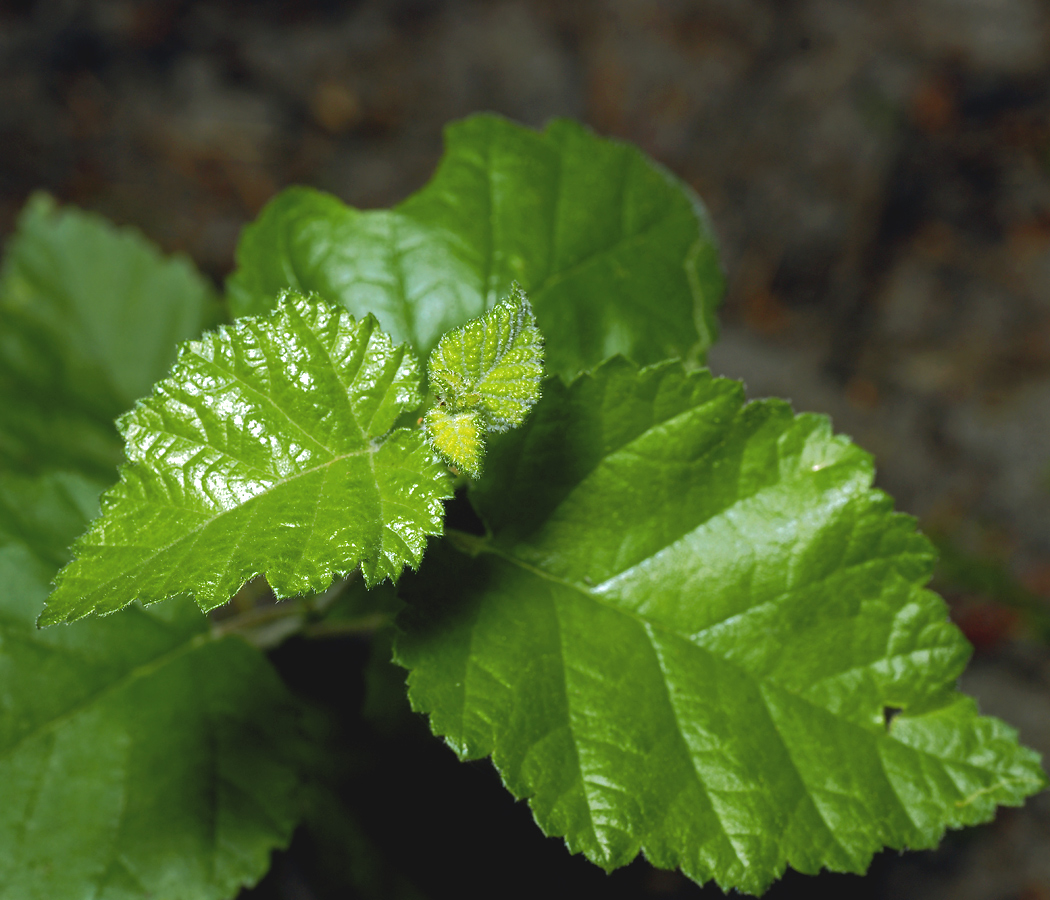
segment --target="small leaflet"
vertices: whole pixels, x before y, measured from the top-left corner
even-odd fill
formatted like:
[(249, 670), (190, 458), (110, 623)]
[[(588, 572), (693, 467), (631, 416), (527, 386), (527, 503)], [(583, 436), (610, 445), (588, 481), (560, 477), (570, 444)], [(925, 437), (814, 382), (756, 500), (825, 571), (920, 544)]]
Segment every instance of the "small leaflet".
[(451, 413), (440, 407), (435, 407), (428, 412), (425, 418), (426, 433), (431, 444), (445, 459), (449, 460), (473, 478), (479, 478), (485, 448), (483, 422), (480, 415), (474, 411)]
[(486, 432), (503, 432), (520, 425), (540, 396), (540, 384), (543, 374), (543, 342), (527, 294), (515, 283), (510, 296), (484, 315), (444, 335), (430, 357), (428, 368), (431, 386), (437, 396), (437, 406), (424, 418), (427, 440), (449, 464), (461, 469), (473, 478), (480, 477)]

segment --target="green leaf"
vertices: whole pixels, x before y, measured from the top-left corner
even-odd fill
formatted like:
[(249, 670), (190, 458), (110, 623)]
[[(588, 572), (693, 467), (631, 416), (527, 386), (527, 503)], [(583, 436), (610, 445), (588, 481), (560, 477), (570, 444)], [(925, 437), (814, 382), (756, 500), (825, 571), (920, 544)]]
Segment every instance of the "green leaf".
[(69, 558), (68, 548), (90, 519), (98, 514), (98, 499), (104, 484), (79, 473), (67, 472), (52, 472), (44, 476), (29, 477), (2, 472), (0, 476), (0, 544), (22, 544), (35, 559), (57, 571)]
[(427, 364), (431, 385), (439, 404), (425, 416), (425, 432), (430, 443), (451, 464), (478, 479), (485, 447), (484, 431), (503, 432), (520, 425), (539, 397), (543, 368), (543, 342), (527, 297), (518, 285), (514, 285), (511, 296), (484, 315), (443, 336)]
[(0, 466), (26, 473), (68, 467), (109, 478), (120, 458), (120, 442), (112, 422), (169, 369), (178, 342), (198, 335), (216, 308), (210, 287), (185, 257), (166, 258), (134, 231), (116, 228), (95, 215), (72, 209), (58, 209), (51, 198), (39, 194), (30, 200), (8, 245), (0, 278)]
[(555, 119), (540, 134), (492, 115), (477, 115), (447, 127), (445, 155), (431, 183), (391, 211), (360, 212), (316, 191), (294, 187), (278, 196), (244, 232), (237, 253), (238, 268), (226, 285), (235, 314), (258, 313), (271, 307), (276, 293), (285, 288), (317, 292), (359, 316), (372, 311), (396, 340), (407, 340), (425, 357), (445, 332), (481, 314), (519, 282), (529, 295), (546, 342), (548, 369), (570, 376), (619, 351), (644, 364), (675, 356), (701, 356), (715, 339), (715, 312), (723, 284), (710, 223), (694, 192), (630, 145), (598, 137), (575, 122)]
[(428, 368), (431, 387), (451, 411), (478, 409), (487, 431), (501, 432), (519, 426), (539, 397), (543, 368), (543, 344), (528, 298), (516, 284), (510, 297), (479, 318), (443, 336), (430, 358)]
[(482, 415), (475, 411), (452, 413), (440, 407), (429, 409), (424, 418), (424, 427), (428, 442), (445, 460), (468, 474), (471, 478), (479, 478), (485, 449), (484, 426)]
[(249, 578), (264, 574), (278, 598), (319, 590), (360, 565), (367, 583), (397, 578), (405, 564), (418, 566), (428, 535), (441, 533), (442, 499), (450, 494), (450, 477), (435, 460), (418, 430), (392, 429), (399, 415), (420, 405), (418, 365), (406, 347), (395, 347), (370, 316), (360, 322), (318, 300), (290, 294), (266, 317), (248, 317), (183, 347), (171, 375), (120, 421), (129, 460), (117, 485), (102, 497), (102, 515), (74, 547), (75, 559), (58, 576), (41, 623), (48, 624), (119, 609), (137, 599), (147, 604), (181, 592), (191, 594), (204, 611), (225, 603)]
[(432, 553), (419, 576), (400, 588), (412, 605), (401, 618), (396, 658), (409, 669), (410, 699), (463, 759), (491, 755), (510, 791), (528, 800), (542, 829), (607, 869), (627, 864), (641, 850), (657, 867), (680, 868), (692, 879), (758, 894), (786, 868), (862, 872), (880, 847), (933, 847), (945, 829), (989, 820), (998, 804), (1016, 805), (1046, 784), (1035, 753), (1018, 746), (1013, 728), (978, 714), (972, 701), (952, 689), (970, 651), (938, 597), (924, 589), (933, 561), (932, 547), (872, 484), (872, 460), (814, 415), (793, 416), (785, 402), (744, 403), (741, 385), (668, 363), (642, 370), (616, 359), (567, 387), (553, 379), (524, 427), (493, 440), (486, 474), (471, 495), (492, 536), (449, 535), (459, 549)]
[(147, 611), (134, 607), (109, 618), (41, 631), (33, 625), (65, 548), (97, 508), (98, 484), (66, 473), (32, 480), (0, 476), (0, 757), (0, 899), (5, 900), (49, 900), (79, 897), (114, 900), (151, 896), (171, 900), (222, 900), (263, 876), (273, 848), (287, 844), (299, 813), (301, 752), (297, 706), (263, 656), (238, 638), (213, 638), (203, 617), (186, 600), (162, 604)]

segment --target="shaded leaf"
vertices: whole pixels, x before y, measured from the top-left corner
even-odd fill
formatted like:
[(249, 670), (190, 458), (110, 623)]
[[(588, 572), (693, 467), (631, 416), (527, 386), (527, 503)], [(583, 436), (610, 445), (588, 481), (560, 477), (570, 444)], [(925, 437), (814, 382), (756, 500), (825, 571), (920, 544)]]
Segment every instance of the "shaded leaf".
[(264, 574), (278, 598), (324, 589), (336, 577), (360, 566), (368, 584), (397, 577), (405, 564), (418, 565), (428, 535), (441, 533), (442, 499), (449, 494), (450, 479), (416, 430), (392, 429), (399, 416), (420, 404), (418, 365), (405, 346), (395, 347), (370, 316), (361, 322), (316, 300), (289, 293), (270, 316), (246, 318), (183, 347), (171, 375), (119, 422), (129, 460), (119, 483), (102, 497), (102, 516), (76, 544), (74, 561), (60, 572), (41, 622), (47, 624), (120, 609), (137, 598), (146, 604), (175, 594), (190, 593), (204, 611), (225, 603), (249, 578)]
[(715, 339), (714, 311), (722, 293), (722, 277), (707, 215), (693, 192), (630, 145), (598, 137), (576, 122), (555, 119), (540, 134), (492, 115), (477, 115), (447, 127), (445, 155), (430, 184), (391, 211), (359, 212), (320, 192), (295, 187), (279, 195), (245, 231), (237, 250), (238, 267), (227, 286), (234, 314), (257, 313), (271, 307), (280, 289), (315, 291), (360, 316), (372, 312), (396, 340), (406, 340), (425, 356), (445, 332), (480, 315), (519, 282), (529, 295), (545, 339), (549, 370), (571, 375), (619, 351), (642, 363), (674, 356), (701, 356)]
[[(615, 359), (567, 387), (552, 379), (524, 427), (494, 439), (485, 476), (471, 494), (492, 536), (449, 535), (456, 547), (432, 554), (418, 578), (401, 587), (411, 606), (400, 618), (397, 659), (409, 669), (410, 699), (463, 759), (491, 755), (510, 791), (528, 800), (542, 829), (609, 870), (643, 853), (657, 866), (680, 869), (695, 880), (758, 894), (789, 865), (803, 872), (864, 870), (879, 848), (933, 847), (945, 829), (989, 820), (998, 804), (1016, 805), (1046, 784), (1035, 753), (1017, 745), (1015, 731), (997, 720), (979, 717), (973, 702), (953, 689), (970, 651), (939, 598), (924, 589), (933, 561), (932, 547), (872, 484), (872, 461), (818, 416), (794, 416), (782, 401), (744, 404), (741, 385), (668, 363), (642, 370)], [(887, 708), (901, 710), (887, 727)]]
[(118, 229), (97, 216), (74, 209), (60, 209), (44, 194), (29, 201), (19, 220), (17, 232), (7, 245), (0, 282), (0, 466), (30, 473), (48, 468), (72, 467), (109, 478), (120, 458), (120, 442), (112, 422), (170, 368), (178, 342), (198, 335), (216, 309), (210, 288), (186, 257), (162, 257), (155, 247), (131, 229)]
[(267, 871), (271, 849), (286, 844), (299, 814), (298, 793), (302, 767), (297, 707), (263, 656), (238, 638), (213, 639), (206, 619), (186, 600), (161, 604), (148, 611), (133, 607), (107, 619), (40, 631), (34, 626), (63, 550), (96, 509), (99, 484), (66, 473), (35, 480), (0, 477), (0, 686), (0, 899), (41, 900), (80, 897), (113, 900), (150, 896), (178, 900), (223, 900)]

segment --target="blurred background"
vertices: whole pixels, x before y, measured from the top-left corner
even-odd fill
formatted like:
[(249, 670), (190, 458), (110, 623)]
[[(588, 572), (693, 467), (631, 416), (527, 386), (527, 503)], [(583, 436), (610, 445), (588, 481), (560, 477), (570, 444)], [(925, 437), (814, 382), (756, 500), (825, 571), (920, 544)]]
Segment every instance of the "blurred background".
[[(22, 203), (35, 188), (139, 228), (168, 251), (185, 251), (219, 284), (231, 269), (238, 232), (276, 191), (291, 183), (310, 183), (360, 207), (389, 206), (425, 183), (440, 156), (442, 125), (475, 110), (493, 110), (537, 128), (552, 116), (575, 116), (602, 133), (633, 141), (700, 192), (713, 217), (728, 277), (721, 341), (709, 358), (715, 372), (744, 379), (752, 396), (789, 396), (798, 410), (823, 411), (878, 459), (879, 483), (938, 541), (944, 558), (936, 582), (977, 651), (962, 686), (1050, 755), (1050, 2), (1046, 0), (290, 0), (47, 0), (0, 0), (0, 235), (10, 234)], [(461, 897), (513, 892), (522, 866), (554, 897), (571, 887), (595, 896), (721, 896), (639, 863), (611, 879), (535, 833), (526, 809), (503, 794), (489, 763), (458, 767), (449, 751), (437, 747), (401, 792), (422, 803), (431, 789), (462, 834), (453, 844), (389, 815), (386, 837), (402, 843), (392, 867), (408, 874), (378, 892), (429, 891), (434, 870), (456, 879)], [(949, 838), (936, 853), (880, 856), (870, 877), (790, 878), (770, 895), (1050, 899), (1050, 803), (1044, 795), (986, 827)], [(330, 897), (312, 882), (299, 838), (252, 898)], [(360, 648), (336, 646), (311, 659), (334, 683)], [(369, 822), (401, 801), (377, 788)], [(360, 700), (358, 684), (339, 695), (348, 708)], [(295, 646), (278, 653), (278, 663), (295, 666)]]

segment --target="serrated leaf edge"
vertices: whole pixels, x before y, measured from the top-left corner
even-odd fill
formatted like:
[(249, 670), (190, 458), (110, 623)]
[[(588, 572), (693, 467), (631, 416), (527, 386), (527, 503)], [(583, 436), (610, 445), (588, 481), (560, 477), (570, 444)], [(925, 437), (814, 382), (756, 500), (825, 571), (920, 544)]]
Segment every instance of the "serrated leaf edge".
[[(412, 710), (426, 715), (433, 733), (442, 738), (463, 761), (490, 756), (506, 789), (519, 800), (531, 800), (538, 792), (524, 772), (519, 772), (520, 785), (510, 784), (501, 752), (492, 736), (475, 743), (462, 743), (449, 735), (440, 720), (448, 717), (428, 706), (427, 699), (419, 695), (414, 671), (399, 652), (395, 642), (394, 661), (408, 670), (407, 683)], [(471, 557), (488, 553), (514, 566), (569, 589), (617, 613), (631, 617), (647, 626), (666, 630), (664, 626), (633, 611), (611, 604), (585, 587), (551, 574), (499, 547), (491, 534), (481, 538), (449, 531), (449, 545)], [(960, 809), (984, 796), (1007, 790), (994, 805), (1019, 806), (1026, 797), (1047, 786), (1048, 780), (1040, 765), (1040, 753), (1018, 744), (1016, 753), (1029, 765), (1039, 770), (1039, 778), (1004, 778), (955, 804)], [(627, 864), (639, 854), (650, 858), (643, 838), (627, 835), (635, 849), (627, 853), (596, 860), (579, 839), (546, 822), (533, 810), (534, 819), (547, 837), (563, 837), (570, 852), (581, 853), (608, 872)], [(708, 872), (698, 872), (679, 856), (670, 863), (664, 859), (654, 863), (665, 868), (678, 868), (699, 884), (713, 879), (723, 890), (743, 890), (760, 894), (794, 862), (785, 856), (774, 871), (763, 875), (762, 882), (749, 885)], [(993, 716), (980, 716), (971, 697), (957, 692), (947, 692), (939, 704), (925, 705), (911, 713), (906, 708), (894, 719), (898, 728), (910, 719), (943, 712), (958, 703), (969, 704), (974, 714), (1011, 740), (1017, 741), (1017, 730)], [(669, 360), (643, 368), (619, 355), (606, 360), (592, 372), (583, 372), (570, 380), (556, 376), (570, 391), (584, 380), (593, 379), (606, 367), (625, 366), (639, 374), (676, 365), (687, 375), (707, 375), (706, 370), (686, 371), (679, 361)], [(994, 815), (995, 806), (974, 821), (943, 822), (918, 843), (909, 844), (906, 839), (886, 840), (883, 847), (896, 850), (934, 848), (947, 831), (990, 820)], [(831, 437), (849, 445), (868, 464), (868, 493), (891, 503), (893, 499), (872, 485), (874, 473), (870, 455), (840, 435), (833, 435), (828, 416), (806, 413), (794, 417), (817, 420)], [(866, 848), (854, 865), (823, 864), (827, 870), (862, 874), (880, 848)], [(913, 589), (922, 590), (929, 579), (937, 550), (924, 537), (931, 563), (923, 575), (909, 580)], [(736, 414), (762, 405), (791, 407), (787, 402), (776, 398), (743, 403)], [(887, 511), (888, 520), (918, 525), (915, 517), (896, 511)], [(932, 755), (894, 739), (892, 728), (874, 738), (892, 740), (915, 752)], [(813, 706), (813, 700), (794, 692), (796, 699)], [(842, 718), (845, 723), (868, 732), (861, 724)], [(1009, 789), (1013, 786), (1022, 787), (1021, 796)], [(815, 705), (822, 713), (834, 715), (823, 706)], [(911, 818), (906, 806), (899, 800), (903, 813)], [(834, 828), (828, 823), (829, 831), (834, 838)], [(747, 861), (737, 858), (746, 869)], [(406, 633), (398, 626), (399, 637)], [(587, 804), (593, 820), (594, 810)], [(701, 789), (707, 786), (698, 779)], [(798, 869), (810, 873), (806, 866)]]
[[(341, 306), (331, 306), (315, 294), (304, 295), (294, 291), (282, 291), (277, 306), (263, 314), (242, 317), (229, 325), (222, 325), (213, 333), (184, 344), (170, 374), (156, 384), (149, 397), (141, 399), (117, 420), (121, 436), (128, 437), (138, 411), (149, 409), (151, 401), (162, 402), (165, 383), (175, 377), (184, 355), (194, 355), (207, 362), (214, 362), (209, 354), (200, 350), (210, 343), (236, 334), (238, 329), (283, 315), (287, 303), (296, 308), (297, 299), (307, 302), (320, 303), (354, 330), (363, 326), (368, 329), (367, 344), (375, 337), (388, 347), (401, 353), (397, 370), (409, 359), (416, 361), (411, 348), (404, 342), (396, 347), (373, 315), (369, 314), (359, 321)], [(371, 440), (365, 449), (333, 456), (316, 466), (295, 473), (287, 478), (274, 480), (266, 488), (239, 505), (222, 510), (195, 528), (181, 534), (179, 539), (158, 549), (131, 571), (140, 571), (159, 555), (226, 515), (242, 509), (258, 497), (351, 457), (367, 455), (373, 459), (370, 465), (378, 491), (379, 485), (373, 457), (400, 434), (414, 434), (416, 429), (394, 428), (381, 436)], [(119, 467), (120, 480), (100, 496), (101, 516), (70, 546), (74, 560), (84, 549), (92, 547), (103, 516), (127, 500), (125, 476), (135, 479), (143, 464), (130, 459)], [(346, 570), (331, 571), (309, 589), (313, 591), (323, 590), (336, 580), (364, 566), (369, 569), (369, 581), (379, 582), (370, 573), (382, 568), (386, 562), (382, 537), (371, 553)], [(46, 605), (37, 622), (38, 628), (68, 622), (89, 614), (107, 615), (125, 609), (136, 601), (132, 600), (122, 607), (98, 612), (90, 607), (78, 606), (64, 613), (49, 614), (50, 605)], [(227, 602), (230, 598), (217, 601), (200, 590), (185, 590), (167, 594), (163, 597), (136, 599), (148, 604), (173, 596), (189, 596), (205, 611)], [(52, 582), (54, 593), (70, 575), (67, 566), (59, 570)], [(443, 492), (433, 498), (437, 503), (451, 496), (451, 487), (445, 478)], [(125, 571), (102, 583), (93, 592), (128, 576), (130, 572)], [(423, 556), (421, 551), (408, 561), (412, 569), (417, 569)], [(266, 577), (266, 573), (256, 570), (243, 579), (242, 586), (258, 576)], [(440, 516), (436, 516), (437, 522), (431, 535), (440, 536), (443, 530)], [(286, 599), (278, 591), (277, 599)], [(258, 392), (250, 385), (246, 385), (252, 392)], [(238, 376), (237, 381), (247, 384)]]

